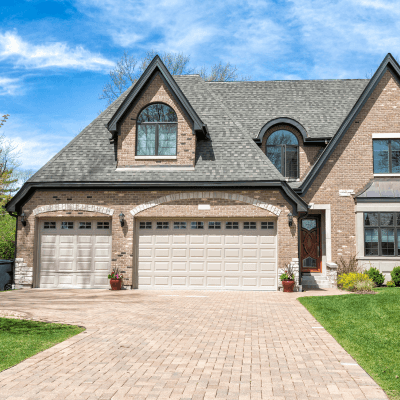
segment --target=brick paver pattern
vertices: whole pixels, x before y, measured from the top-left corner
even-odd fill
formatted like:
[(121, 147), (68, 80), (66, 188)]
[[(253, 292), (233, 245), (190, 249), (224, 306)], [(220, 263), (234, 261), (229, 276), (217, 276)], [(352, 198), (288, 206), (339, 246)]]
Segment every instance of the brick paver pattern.
[[(137, 400), (158, 399), (196, 400), (205, 399), (249, 400), (258, 399), (387, 399), (386, 395), (373, 380), (325, 330), (297, 300), (297, 296), (310, 294), (271, 292), (197, 291), (170, 291), (44, 290), (37, 289), (0, 293), (0, 309), (26, 312), (32, 319), (75, 324), (86, 327), (86, 331), (11, 368), (0, 373), (0, 399), (14, 400), (31, 399), (72, 399), (133, 399)], [(319, 295), (339, 293), (333, 290), (313, 292)]]

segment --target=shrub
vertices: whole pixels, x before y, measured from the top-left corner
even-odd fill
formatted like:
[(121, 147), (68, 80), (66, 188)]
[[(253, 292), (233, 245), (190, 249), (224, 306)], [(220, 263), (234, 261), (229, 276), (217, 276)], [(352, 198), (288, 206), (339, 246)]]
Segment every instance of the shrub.
[(388, 281), (387, 283), (387, 287), (395, 287), (395, 283), (392, 281)]
[(373, 288), (375, 287), (374, 281), (373, 283), (371, 280), (359, 280), (361, 281), (356, 281), (354, 284), (354, 288), (356, 291), (369, 292), (373, 292)]
[(345, 273), (341, 275), (338, 279), (338, 286), (343, 289), (351, 291), (355, 290), (355, 286), (356, 282), (361, 282), (365, 281), (373, 283), (373, 282), (369, 277), (367, 274), (352, 272), (348, 273)]
[(14, 259), (15, 243), (15, 218), (11, 217), (8, 213), (4, 215), (0, 215), (0, 259)]
[(394, 268), (393, 269), (391, 272), (391, 276), (393, 283), (394, 281), (395, 286), (400, 286), (400, 266), (398, 266)]
[(353, 273), (357, 273), (361, 272), (361, 269), (356, 258), (356, 255), (351, 255), (347, 260), (342, 256), (337, 263), (338, 267), (338, 276), (340, 276), (343, 274)]
[(365, 271), (365, 275), (366, 273), (372, 281), (378, 286), (381, 286), (383, 283), (385, 279), (384, 275), (377, 269), (372, 267), (369, 270)]

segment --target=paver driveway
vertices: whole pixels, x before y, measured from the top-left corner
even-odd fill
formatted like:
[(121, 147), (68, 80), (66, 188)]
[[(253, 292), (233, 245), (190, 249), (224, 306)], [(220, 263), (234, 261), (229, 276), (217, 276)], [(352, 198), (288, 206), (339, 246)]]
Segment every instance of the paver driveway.
[(296, 299), (300, 294), (254, 292), (140, 291), (72, 290), (33, 290), (0, 293), (0, 309), (28, 312), (35, 319), (63, 322), (85, 326), (86, 331), (7, 370), (0, 373), (0, 399), (136, 399), (312, 399), (386, 399), (384, 392), (378, 386), (316, 321)]

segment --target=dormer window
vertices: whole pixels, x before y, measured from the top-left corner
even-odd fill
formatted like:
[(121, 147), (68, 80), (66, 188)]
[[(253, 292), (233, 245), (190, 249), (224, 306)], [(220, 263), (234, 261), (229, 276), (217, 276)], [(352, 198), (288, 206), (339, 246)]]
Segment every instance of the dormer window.
[(298, 146), (298, 140), (294, 134), (286, 130), (279, 130), (272, 133), (268, 138), (266, 142), (266, 154), (273, 164), (284, 177), (297, 179), (299, 177)]
[(159, 103), (149, 105), (141, 111), (137, 119), (137, 129), (136, 156), (176, 156), (177, 152), (177, 116), (174, 110), (170, 107), (164, 104)]

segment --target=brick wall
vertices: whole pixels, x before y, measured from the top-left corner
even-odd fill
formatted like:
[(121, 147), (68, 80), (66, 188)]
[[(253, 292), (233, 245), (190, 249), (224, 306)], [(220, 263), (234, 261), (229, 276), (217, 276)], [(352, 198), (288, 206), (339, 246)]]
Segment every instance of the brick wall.
[[(94, 216), (98, 217), (111, 218), (113, 239), (112, 252), (112, 268), (117, 267), (124, 272), (126, 286), (132, 284), (133, 268), (135, 268), (134, 243), (134, 222), (138, 219), (159, 217), (160, 218), (187, 217), (192, 218), (223, 217), (248, 218), (277, 218), (278, 248), (279, 267), (298, 257), (297, 246), (297, 230), (296, 223), (289, 229), (287, 215), (292, 210), (279, 191), (273, 190), (239, 191), (225, 190), (224, 193), (237, 194), (251, 197), (275, 206), (282, 210), (279, 217), (264, 209), (237, 201), (231, 201), (220, 199), (192, 199), (169, 202), (139, 213), (133, 218), (130, 212), (134, 207), (166, 195), (185, 192), (169, 191), (110, 191), (98, 190), (64, 191), (44, 191), (38, 190), (22, 208), (27, 216), (27, 224), (24, 228), (19, 220), (18, 227), (17, 257), (23, 259), (28, 268), (33, 269), (38, 239), (35, 233), (38, 222), (41, 218), (50, 216), (68, 218), (81, 216), (85, 217)], [(80, 215), (78, 211), (63, 211), (47, 212), (34, 217), (33, 210), (38, 207), (60, 203), (67, 196), (71, 203), (80, 204), (101, 205), (113, 209), (114, 213), (112, 217), (103, 214), (86, 212)], [(126, 222), (124, 227), (120, 227), (119, 218), (120, 211), (124, 213)], [(198, 210), (198, 204), (211, 204), (211, 210)]]
[[(118, 167), (129, 167), (143, 165), (177, 165), (194, 166), (195, 159), (196, 139), (191, 122), (177, 103), (165, 84), (159, 74), (157, 74), (146, 89), (139, 100), (125, 116), (119, 127), (120, 131), (120, 135), (118, 139), (117, 153)], [(136, 150), (136, 120), (141, 110), (147, 105), (157, 102), (161, 102), (166, 104), (173, 108), (177, 115), (178, 121), (177, 144), (177, 160), (135, 160)]]
[(299, 144), (299, 176), (301, 181), (314, 164), (320, 152), (325, 146), (313, 145), (304, 145), (303, 137), (299, 131), (294, 127), (290, 125), (284, 124), (280, 124), (272, 127), (266, 132), (263, 138), (261, 148), (265, 154), (266, 152), (266, 142), (269, 136), (273, 133), (279, 130), (286, 130), (294, 134), (298, 140)]
[(332, 215), (332, 261), (336, 261), (343, 255), (346, 259), (349, 255), (356, 254), (355, 225), (355, 206), (353, 197), (339, 197), (339, 189), (354, 190), (357, 194), (373, 177), (373, 154), (372, 133), (400, 133), (400, 120), (399, 116), (400, 104), (400, 89), (399, 85), (390, 72), (386, 72), (382, 79), (333, 153), (313, 183), (306, 195), (305, 200), (310, 203), (323, 204), (330, 203)]

